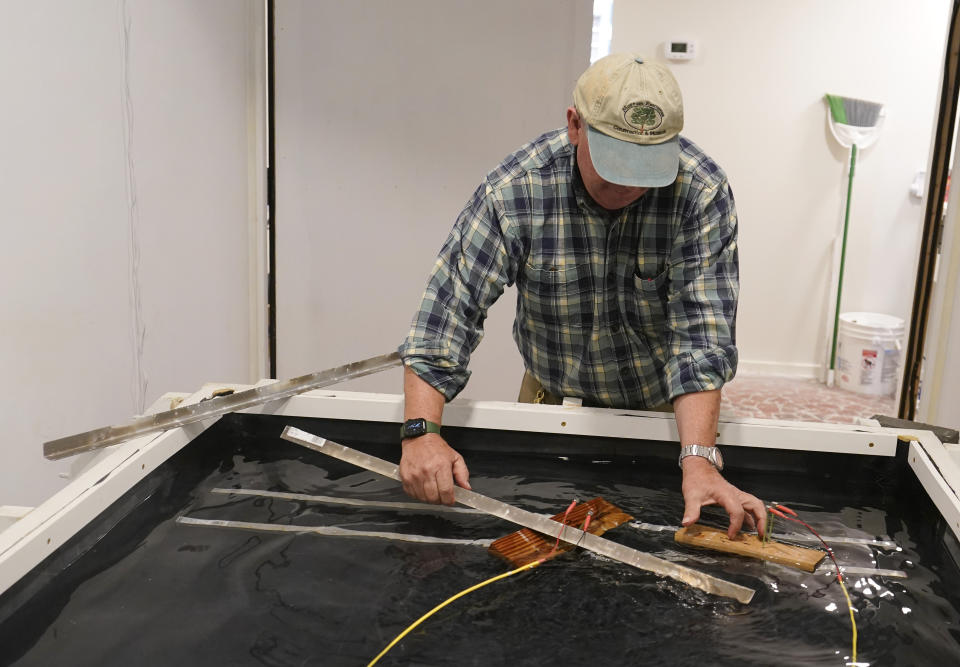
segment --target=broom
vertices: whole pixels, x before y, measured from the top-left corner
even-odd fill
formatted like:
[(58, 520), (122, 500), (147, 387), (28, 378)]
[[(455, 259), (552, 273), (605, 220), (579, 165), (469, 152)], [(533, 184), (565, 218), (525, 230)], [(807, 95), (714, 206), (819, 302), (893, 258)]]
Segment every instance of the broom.
[(879, 135), (880, 123), (883, 116), (883, 104), (828, 94), (825, 96), (828, 106), (828, 121), (833, 136), (843, 147), (850, 149), (850, 159), (839, 267), (839, 271), (834, 266), (834, 271), (837, 275), (837, 286), (835, 310), (832, 322), (832, 333), (829, 337), (830, 341), (829, 368), (827, 375), (827, 385), (832, 386), (834, 382), (837, 342), (843, 280), (850, 214), (852, 188), (858, 148), (865, 148), (875, 142)]

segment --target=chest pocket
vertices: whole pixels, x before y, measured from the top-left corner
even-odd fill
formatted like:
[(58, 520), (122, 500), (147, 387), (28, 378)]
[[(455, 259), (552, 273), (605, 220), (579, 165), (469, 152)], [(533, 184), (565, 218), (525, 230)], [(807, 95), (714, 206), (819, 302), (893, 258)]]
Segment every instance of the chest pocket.
[(527, 316), (532, 320), (534, 325), (544, 325), (551, 328), (580, 328), (592, 326), (593, 316), (593, 289), (591, 277), (587, 271), (576, 266), (557, 267), (549, 266), (534, 266), (527, 264), (524, 268), (524, 278), (525, 284), (522, 288), (525, 296), (524, 302)]
[(653, 277), (649, 278), (634, 275), (634, 293), (633, 304), (640, 329), (651, 343), (655, 345), (661, 345), (668, 339), (667, 322), (667, 296), (668, 270), (665, 269)]

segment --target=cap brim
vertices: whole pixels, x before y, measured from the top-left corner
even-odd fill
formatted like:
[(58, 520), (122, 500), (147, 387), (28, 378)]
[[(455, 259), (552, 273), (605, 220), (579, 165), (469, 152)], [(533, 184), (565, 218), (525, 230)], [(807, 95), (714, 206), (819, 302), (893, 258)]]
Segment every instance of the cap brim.
[(672, 184), (676, 179), (679, 167), (679, 141), (677, 136), (661, 144), (638, 144), (613, 138), (596, 130), (588, 124), (588, 137), (590, 157), (599, 176), (610, 183), (640, 187), (662, 187)]

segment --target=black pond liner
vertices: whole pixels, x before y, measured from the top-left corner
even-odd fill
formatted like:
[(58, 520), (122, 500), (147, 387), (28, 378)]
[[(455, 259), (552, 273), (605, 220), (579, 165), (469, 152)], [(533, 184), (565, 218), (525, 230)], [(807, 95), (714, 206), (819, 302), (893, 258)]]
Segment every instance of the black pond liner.
[[(0, 665), (177, 665), (365, 665), (401, 630), (454, 593), (509, 569), (478, 546), (411, 543), (372, 538), (265, 532), (179, 524), (178, 517), (309, 526), (324, 525), (468, 540), (497, 538), (517, 528), (489, 516), (381, 509), (212, 493), (212, 488), (249, 488), (373, 500), (405, 501), (398, 484), (278, 438), (287, 423), (393, 461), (399, 458), (395, 424), (230, 414), (134, 487), (0, 598)], [(675, 545), (669, 532), (644, 531), (624, 524), (606, 537), (758, 589), (752, 604), (743, 605), (580, 551), (484, 588), (445, 607), (392, 649), (379, 665), (843, 665), (849, 659), (851, 635), (845, 603), (835, 578)], [(761, 498), (789, 504), (825, 535), (893, 539), (900, 549), (839, 544), (835, 549), (842, 563), (906, 571), (909, 578), (852, 575), (847, 579), (859, 626), (859, 660), (874, 665), (960, 665), (960, 547), (908, 468), (903, 445), (895, 459), (726, 447), (729, 480)], [(572, 498), (601, 496), (648, 524), (677, 525), (683, 510), (674, 449), (625, 440), (447, 428), (448, 441), (465, 454), (474, 490), (546, 514), (563, 510)], [(723, 525), (722, 510), (705, 508), (704, 522)]]

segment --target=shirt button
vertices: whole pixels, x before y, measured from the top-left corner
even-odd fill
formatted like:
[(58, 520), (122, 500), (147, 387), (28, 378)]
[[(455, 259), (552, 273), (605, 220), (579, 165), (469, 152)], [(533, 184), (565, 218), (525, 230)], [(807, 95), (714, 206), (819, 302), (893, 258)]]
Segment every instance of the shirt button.
[(617, 321), (618, 322), (613, 322), (611, 325), (611, 331), (615, 333), (619, 333), (621, 329), (621, 323)]

